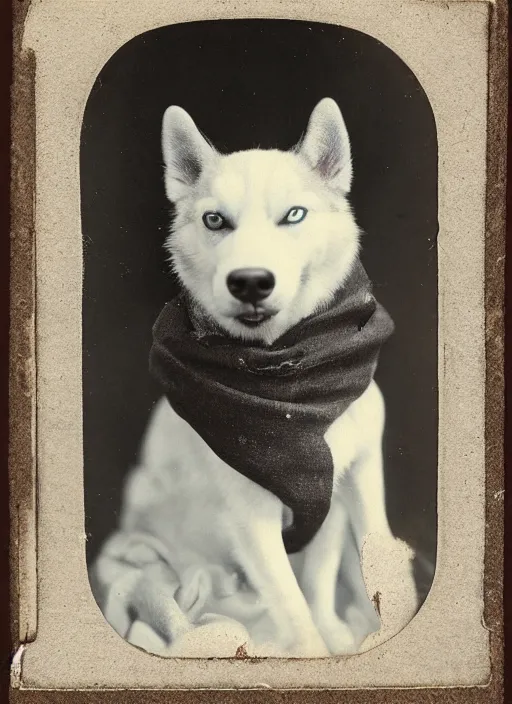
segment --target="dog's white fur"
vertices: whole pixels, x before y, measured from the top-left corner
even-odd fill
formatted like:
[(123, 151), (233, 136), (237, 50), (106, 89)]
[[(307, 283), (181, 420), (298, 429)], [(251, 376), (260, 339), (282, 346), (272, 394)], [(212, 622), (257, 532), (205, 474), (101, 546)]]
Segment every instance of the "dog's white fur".
[[(318, 104), (312, 114), (303, 140), (291, 152), (255, 149), (222, 156), (214, 150), (184, 110), (173, 105), (164, 114), (162, 138), (167, 196), (175, 205), (176, 215), (167, 244), (174, 268), (191, 297), (231, 336), (270, 344), (287, 329), (328, 302), (347, 275), (359, 250), (359, 231), (346, 198), (353, 178), (349, 139), (338, 105), (328, 97)], [(334, 488), (330, 512), (316, 537), (298, 556), (287, 557), (281, 535), (287, 511), (276, 497), (222, 462), (187, 423), (162, 399), (154, 410), (143, 447), (140, 465), (126, 491), (134, 495), (144, 474), (168, 476), (172, 487), (166, 504), (158, 509), (167, 519), (166, 539), (176, 572), (185, 581), (192, 568), (230, 563), (235, 566), (267, 606), (278, 628), (280, 642), (290, 655), (315, 656), (356, 652), (369, 634), (379, 629), (379, 620), (367, 594), (361, 574), (361, 552), (366, 536), (373, 533), (393, 542), (386, 515), (381, 450), (385, 413), (380, 391), (374, 382), (327, 431), (325, 438), (331, 450), (335, 467)], [(236, 317), (251, 307), (231, 296), (225, 281), (232, 269), (260, 266), (273, 272), (277, 285), (262, 305), (274, 315), (256, 327), (248, 327)], [(346, 582), (353, 595), (352, 615), (342, 622), (335, 609), (336, 578), (343, 558)], [(232, 221), (234, 229), (218, 233), (207, 230), (201, 217), (205, 211), (217, 211)], [(296, 205), (308, 209), (304, 221), (294, 225), (278, 225), (288, 210)], [(400, 559), (389, 571), (409, 571), (409, 564)], [(381, 585), (382, 600), (387, 592)]]
[[(167, 242), (173, 265), (184, 286), (215, 320), (231, 334), (248, 339), (257, 338), (270, 343), (290, 327), (328, 301), (348, 273), (359, 248), (359, 231), (345, 196), (349, 189), (352, 173), (348, 135), (340, 112), (333, 100), (321, 101), (313, 113), (305, 136), (296, 153), (257, 149), (221, 155), (215, 152), (197, 130), (189, 115), (180, 108), (173, 106), (166, 111), (163, 123), (163, 150), (166, 167), (165, 184), (168, 197), (175, 204), (176, 216), (172, 233)], [(276, 280), (275, 289), (265, 301), (266, 308), (278, 311), (271, 319), (256, 329), (247, 328), (235, 318), (248, 307), (231, 296), (226, 285), (226, 277), (233, 270), (246, 267), (260, 267), (272, 271)], [(201, 221), (204, 211), (218, 211), (236, 223), (236, 229), (228, 235), (207, 230)], [(277, 224), (293, 205), (308, 208), (307, 217), (299, 224), (284, 227)], [(184, 166), (190, 158), (201, 164), (201, 174), (195, 182), (184, 173)], [(321, 152), (322, 147), (329, 152), (328, 156)]]

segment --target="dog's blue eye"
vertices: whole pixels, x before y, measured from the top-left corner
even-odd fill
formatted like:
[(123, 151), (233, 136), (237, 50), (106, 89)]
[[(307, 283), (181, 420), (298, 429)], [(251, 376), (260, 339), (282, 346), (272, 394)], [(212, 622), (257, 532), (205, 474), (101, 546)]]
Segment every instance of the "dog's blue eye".
[(219, 212), (205, 212), (202, 217), (203, 222), (206, 228), (213, 231), (220, 230), (229, 226), (226, 220)]
[(279, 224), (296, 224), (302, 221), (306, 217), (307, 213), (307, 209), (303, 207), (296, 206), (291, 208), (280, 222)]

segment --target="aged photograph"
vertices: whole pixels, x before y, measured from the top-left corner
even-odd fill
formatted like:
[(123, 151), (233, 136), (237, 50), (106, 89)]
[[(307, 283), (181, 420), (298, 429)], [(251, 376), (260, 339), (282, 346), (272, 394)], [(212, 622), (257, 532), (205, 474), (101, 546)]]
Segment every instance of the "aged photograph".
[(391, 49), (367, 34), (341, 26), (282, 19), (199, 21), (165, 26), (137, 35), (115, 52), (97, 75), (85, 107), (80, 144), (80, 201), (83, 242), (82, 360), (85, 529), (88, 572), (93, 595), (105, 619), (122, 638), (151, 653), (167, 657), (324, 657), (356, 655), (401, 631), (421, 609), (435, 576), (437, 537), (438, 397), (438, 160), (436, 122), (430, 102), (414, 73)]

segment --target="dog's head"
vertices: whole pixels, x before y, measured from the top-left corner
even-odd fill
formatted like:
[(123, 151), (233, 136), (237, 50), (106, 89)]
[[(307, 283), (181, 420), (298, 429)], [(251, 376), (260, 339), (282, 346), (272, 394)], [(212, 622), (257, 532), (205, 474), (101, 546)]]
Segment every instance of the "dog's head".
[(176, 106), (169, 107), (164, 114), (162, 135), (166, 193), (177, 209), (172, 231), (166, 243), (175, 269), (187, 291), (216, 322), (232, 336), (269, 343), (330, 299), (349, 272), (358, 251), (359, 232), (346, 198), (350, 188), (352, 173), (349, 137), (339, 108), (332, 99), (325, 98), (313, 110), (303, 140), (291, 151), (252, 149), (221, 156), (204, 138), (187, 112)]

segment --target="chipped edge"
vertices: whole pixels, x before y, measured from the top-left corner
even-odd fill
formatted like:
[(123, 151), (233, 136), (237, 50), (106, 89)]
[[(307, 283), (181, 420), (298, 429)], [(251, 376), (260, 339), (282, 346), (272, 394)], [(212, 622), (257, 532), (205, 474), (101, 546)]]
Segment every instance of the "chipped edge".
[(21, 675), (22, 669), (22, 660), (24, 652), (26, 645), (22, 643), (17, 650), (12, 659), (10, 671), (10, 682), (11, 688), (16, 689), (20, 689), (22, 685)]

